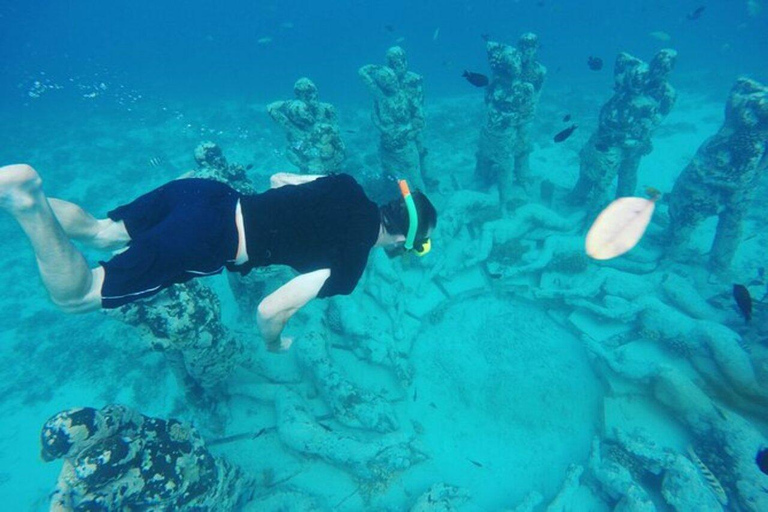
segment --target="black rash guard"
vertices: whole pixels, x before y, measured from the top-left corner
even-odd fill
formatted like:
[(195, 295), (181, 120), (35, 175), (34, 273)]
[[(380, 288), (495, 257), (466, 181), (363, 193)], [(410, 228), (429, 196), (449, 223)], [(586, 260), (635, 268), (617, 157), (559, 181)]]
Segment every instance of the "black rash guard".
[(334, 174), (299, 185), (288, 185), (253, 195), (245, 195), (240, 198), (244, 224), (248, 261), (242, 265), (228, 265), (229, 270), (247, 274), (252, 268), (273, 265), (288, 265), (302, 274), (328, 267), (331, 273), (317, 296), (349, 295), (356, 286), (365, 268), (370, 250), (378, 238), (380, 227), (379, 207), (366, 196), (361, 186), (348, 174)]

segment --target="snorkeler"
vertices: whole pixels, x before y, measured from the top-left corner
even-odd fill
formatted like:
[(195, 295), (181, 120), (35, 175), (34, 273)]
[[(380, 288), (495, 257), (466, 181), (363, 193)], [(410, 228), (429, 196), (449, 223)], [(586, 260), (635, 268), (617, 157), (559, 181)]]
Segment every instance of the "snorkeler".
[[(399, 183), (401, 196), (380, 207), (367, 198), (361, 186), (350, 175), (300, 175), (281, 173), (271, 176), (271, 191), (245, 196), (219, 181), (200, 179), (180, 179), (166, 184), (108, 213), (108, 219), (97, 219), (73, 203), (44, 196), (41, 178), (30, 165), (20, 164), (0, 167), (0, 206), (14, 216), (32, 244), (41, 277), (52, 301), (66, 312), (76, 313), (116, 308), (136, 300), (151, 297), (166, 287), (198, 277), (221, 273), (223, 269), (245, 273), (256, 267), (286, 264), (301, 273), (262, 300), (257, 309), (257, 324), (269, 351), (288, 350), (293, 339), (280, 336), (288, 320), (311, 299), (350, 294), (363, 274), (371, 247), (384, 247), (390, 257), (410, 251), (422, 256), (431, 250), (430, 234), (437, 221), (436, 209), (422, 192), (411, 192), (403, 179)], [(95, 248), (121, 252), (92, 269), (70, 240), (79, 241)]]

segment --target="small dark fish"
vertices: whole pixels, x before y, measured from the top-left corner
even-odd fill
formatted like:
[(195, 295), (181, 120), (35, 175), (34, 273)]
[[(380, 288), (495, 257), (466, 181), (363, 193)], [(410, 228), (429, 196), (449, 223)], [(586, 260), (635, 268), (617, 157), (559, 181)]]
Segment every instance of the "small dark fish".
[(763, 473), (768, 475), (768, 448), (762, 448), (757, 452), (756, 459), (756, 463), (759, 468)]
[(563, 130), (555, 135), (553, 139), (555, 143), (559, 143), (564, 141), (569, 138), (578, 126), (577, 124), (572, 124), (570, 127)]
[(686, 16), (687, 19), (693, 21), (699, 19), (706, 8), (705, 6), (699, 6), (694, 10), (688, 13)]
[(481, 39), (486, 42), (488, 42), (490, 38), (490, 36), (488, 33), (485, 33), (481, 34)]
[(603, 60), (599, 57), (589, 56), (587, 63), (589, 68), (594, 71), (598, 71), (602, 69), (603, 67)]
[(595, 147), (598, 151), (602, 152), (606, 152), (609, 150), (609, 146), (606, 142), (602, 141), (599, 141), (595, 143)]
[(736, 303), (745, 319), (745, 323), (751, 321), (752, 311), (752, 299), (749, 290), (744, 285), (738, 284), (733, 285), (733, 296), (736, 302)]
[(395, 30), (394, 26), (390, 24), (386, 24), (385, 23), (384, 28), (387, 32), (394, 32)]
[(487, 76), (479, 73), (471, 72), (465, 70), (462, 76), (467, 79), (469, 83), (477, 87), (484, 87), (488, 85), (489, 81)]
[(429, 405), (431, 407), (434, 409), (437, 409), (437, 407), (435, 403), (434, 402), (430, 402)]
[(481, 463), (471, 459), (467, 458), (468, 461), (474, 465), (480, 468), (481, 468), (485, 467)]
[(564, 122), (568, 122), (570, 121), (572, 117), (571, 114), (567, 114), (563, 117), (562, 121)]
[(245, 169), (247, 170), (251, 170), (254, 166), (254, 164), (249, 164), (247, 165), (246, 165)]
[(348, 129), (344, 131), (347, 133), (352, 134), (358, 133), (357, 132), (357, 130)]
[(757, 271), (758, 277), (762, 280), (766, 279), (765, 278), (765, 268), (763, 267), (759, 267)]
[(656, 200), (661, 197), (662, 194), (660, 190), (654, 187), (645, 187), (645, 191), (646, 197), (647, 195), (649, 199)]
[(318, 421), (318, 425), (324, 429), (325, 430), (331, 432), (332, 430), (332, 428), (328, 426), (323, 423), (319, 423)]
[(413, 401), (416, 401), (417, 399), (417, 388), (414, 389), (413, 397)]
[(227, 444), (238, 441), (251, 439), (255, 439), (259, 437), (265, 433), (268, 429), (266, 427), (261, 429), (254, 434), (252, 433), (246, 433), (233, 435), (218, 439), (213, 440), (206, 442), (207, 446), (213, 446)]

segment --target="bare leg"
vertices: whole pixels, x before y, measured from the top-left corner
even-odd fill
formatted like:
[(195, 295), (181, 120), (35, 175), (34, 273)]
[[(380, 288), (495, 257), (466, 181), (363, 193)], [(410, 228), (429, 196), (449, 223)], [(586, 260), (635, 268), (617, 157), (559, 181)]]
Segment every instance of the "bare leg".
[(65, 310), (71, 312), (82, 312), (98, 309), (101, 303), (100, 292), (104, 274), (103, 268), (99, 267), (91, 271), (82, 254), (75, 248), (58, 222), (42, 190), (42, 181), (33, 168), (23, 164), (0, 167), (0, 208), (5, 209), (16, 219), (29, 239), (34, 251), (41, 278), (53, 302)]
[(122, 248), (129, 242), (130, 238), (122, 221), (116, 222), (110, 219), (97, 219), (74, 203), (54, 198), (48, 198), (48, 202), (59, 223), (69, 238), (86, 244), (97, 249), (110, 250), (116, 250)]

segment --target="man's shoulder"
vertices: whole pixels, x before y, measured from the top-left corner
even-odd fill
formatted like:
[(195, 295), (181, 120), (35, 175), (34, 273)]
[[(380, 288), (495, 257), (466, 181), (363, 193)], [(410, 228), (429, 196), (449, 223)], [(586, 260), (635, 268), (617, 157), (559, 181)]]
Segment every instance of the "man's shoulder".
[(353, 191), (365, 195), (362, 185), (351, 175), (344, 173), (330, 173), (323, 179), (329, 180), (333, 187), (337, 187), (342, 191), (348, 192)]

